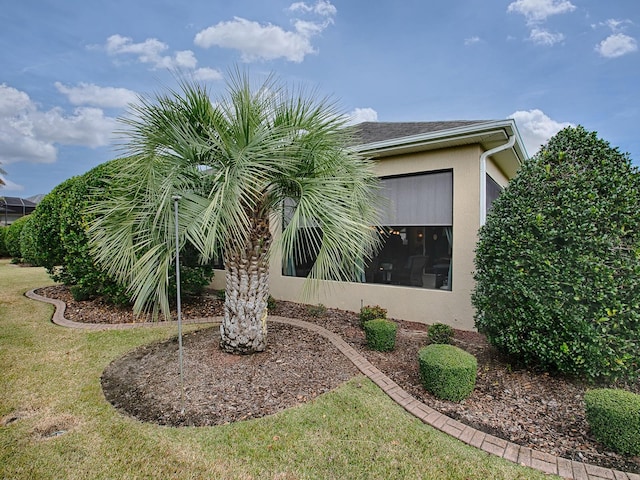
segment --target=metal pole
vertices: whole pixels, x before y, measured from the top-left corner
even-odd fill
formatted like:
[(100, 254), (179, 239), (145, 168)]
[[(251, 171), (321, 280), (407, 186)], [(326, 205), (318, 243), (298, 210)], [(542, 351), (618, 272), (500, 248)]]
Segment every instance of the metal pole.
[(174, 200), (175, 232), (175, 253), (176, 275), (177, 305), (178, 336), (179, 344), (179, 368), (181, 388), (181, 414), (184, 414), (185, 410), (184, 387), (183, 356), (182, 333), (181, 299), (181, 285), (180, 276), (179, 253), (179, 239), (178, 216), (178, 204), (181, 197), (176, 195), (171, 198)]

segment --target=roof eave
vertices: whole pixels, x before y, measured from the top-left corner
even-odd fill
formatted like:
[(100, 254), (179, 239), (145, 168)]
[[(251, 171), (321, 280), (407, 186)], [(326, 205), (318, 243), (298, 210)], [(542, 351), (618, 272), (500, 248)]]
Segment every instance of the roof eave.
[(377, 158), (437, 149), (474, 144), (479, 144), (486, 151), (508, 140), (511, 136), (515, 135), (516, 139), (513, 147), (507, 151), (514, 152), (510, 157), (515, 157), (515, 163), (504, 158), (505, 152), (496, 160), (500, 167), (510, 178), (515, 175), (522, 163), (528, 156), (514, 120), (507, 119), (469, 125), (438, 131), (358, 145), (352, 147), (359, 153), (373, 158)]

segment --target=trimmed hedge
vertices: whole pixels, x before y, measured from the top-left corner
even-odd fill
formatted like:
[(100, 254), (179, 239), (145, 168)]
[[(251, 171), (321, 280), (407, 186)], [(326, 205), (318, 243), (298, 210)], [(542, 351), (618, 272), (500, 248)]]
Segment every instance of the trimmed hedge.
[(368, 305), (361, 308), (359, 316), (360, 322), (363, 327), (365, 322), (376, 319), (387, 319), (387, 310), (377, 305), (373, 306)]
[(440, 323), (435, 323), (429, 327), (427, 333), (430, 343), (435, 344), (451, 344), (453, 338), (454, 332), (452, 327), (448, 325)]
[(5, 244), (5, 239), (8, 228), (4, 226), (0, 226), (0, 257), (8, 257), (9, 255), (8, 251)]
[(477, 371), (477, 361), (474, 356), (455, 346), (444, 344), (432, 344), (420, 349), (418, 355), (420, 376), (423, 384), (427, 391), (442, 399), (458, 402), (468, 397), (472, 392), (475, 386)]
[(19, 261), (22, 257), (20, 245), (21, 235), (22, 230), (29, 218), (29, 216), (23, 216), (14, 221), (11, 225), (8, 226), (5, 237), (5, 245), (9, 255)]
[(389, 351), (394, 350), (397, 330), (397, 324), (389, 320), (382, 318), (366, 321), (363, 326), (365, 333), (367, 345), (371, 350), (382, 351)]
[(598, 441), (619, 453), (631, 455), (640, 455), (640, 395), (620, 389), (609, 389), (605, 388), (587, 391), (584, 396), (586, 417), (592, 432)]

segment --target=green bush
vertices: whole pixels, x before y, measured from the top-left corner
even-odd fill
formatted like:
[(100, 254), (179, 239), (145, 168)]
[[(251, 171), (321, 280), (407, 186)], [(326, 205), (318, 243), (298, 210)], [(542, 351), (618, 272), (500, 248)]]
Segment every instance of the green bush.
[(373, 306), (368, 305), (361, 308), (359, 316), (360, 323), (363, 327), (365, 322), (376, 319), (387, 319), (387, 310), (377, 305)]
[(381, 351), (389, 351), (394, 350), (397, 330), (397, 325), (396, 323), (383, 318), (370, 320), (365, 322), (363, 326), (365, 333), (367, 346), (372, 350)]
[(454, 332), (452, 327), (448, 325), (440, 323), (435, 323), (428, 328), (428, 338), (430, 343), (435, 344), (451, 344), (453, 338)]
[(7, 250), (5, 242), (6, 233), (8, 229), (8, 227), (4, 226), (0, 226), (0, 257), (5, 257), (9, 256), (8, 250)]
[(326, 306), (322, 304), (319, 304), (315, 305), (308, 305), (306, 308), (308, 314), (313, 317), (322, 317), (326, 314), (327, 310)]
[(471, 395), (475, 386), (477, 371), (477, 361), (474, 356), (455, 346), (444, 344), (433, 344), (422, 348), (418, 351), (419, 369), (421, 380), (426, 390), (439, 398), (456, 402), (464, 399)]
[(580, 377), (591, 381), (624, 379), (633, 380), (639, 376), (638, 347), (640, 343), (640, 180), (638, 169), (632, 166), (629, 157), (581, 127), (563, 129), (535, 156), (524, 163), (518, 175), (494, 202), (485, 226), (480, 230), (475, 262), (476, 287), (471, 298), (476, 310), (476, 327), (501, 351), (529, 366)]
[(620, 453), (630, 455), (640, 455), (640, 395), (623, 390), (606, 388), (587, 391), (584, 396), (586, 417), (592, 432), (596, 439), (605, 445)]
[[(96, 167), (83, 175), (71, 178), (59, 185), (41, 201), (33, 214), (35, 221), (34, 234), (37, 263), (45, 267), (53, 279), (72, 287), (72, 294), (78, 299), (87, 299), (102, 295), (109, 302), (119, 305), (127, 305), (130, 297), (126, 287), (118, 282), (95, 262), (87, 230), (89, 224), (94, 217), (91, 207), (95, 201), (110, 197), (110, 180), (114, 175), (128, 160), (124, 158), (110, 161)], [(213, 268), (209, 265), (201, 265), (197, 251), (193, 246), (187, 245), (180, 251), (181, 275), (181, 290), (185, 295), (198, 296), (210, 282), (213, 275)], [(175, 269), (172, 269), (168, 278), (170, 294), (175, 298)]]
[(24, 226), (29, 219), (29, 216), (23, 216), (14, 221), (11, 225), (8, 226), (5, 236), (5, 245), (9, 255), (15, 259), (20, 260), (22, 257), (20, 245), (21, 233)]
[(33, 215), (29, 215), (26, 222), (24, 224), (20, 236), (20, 249), (22, 257), (25, 262), (35, 266), (39, 266), (39, 258), (35, 236), (36, 224), (36, 220)]
[[(270, 312), (276, 311), (275, 310), (277, 306), (277, 303), (275, 299), (275, 298), (270, 295), (269, 294), (267, 301), (267, 310)], [(224, 296), (221, 300), (225, 300)]]

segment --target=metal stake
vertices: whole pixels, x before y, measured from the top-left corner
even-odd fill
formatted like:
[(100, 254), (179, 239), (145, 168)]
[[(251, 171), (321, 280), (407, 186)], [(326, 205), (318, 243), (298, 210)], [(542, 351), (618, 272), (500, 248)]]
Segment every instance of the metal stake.
[(181, 283), (180, 276), (179, 253), (179, 239), (178, 216), (178, 204), (181, 197), (177, 195), (172, 197), (174, 202), (175, 228), (175, 253), (176, 275), (177, 305), (178, 336), (179, 344), (179, 368), (181, 388), (181, 415), (185, 413), (184, 383), (183, 360), (182, 327), (181, 302)]

